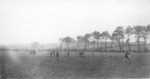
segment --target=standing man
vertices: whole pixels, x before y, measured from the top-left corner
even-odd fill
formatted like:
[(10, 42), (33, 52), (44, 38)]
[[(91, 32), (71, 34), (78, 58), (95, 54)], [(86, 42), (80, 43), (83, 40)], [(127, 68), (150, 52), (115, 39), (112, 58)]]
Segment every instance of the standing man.
[(50, 57), (52, 57), (53, 53), (53, 51), (50, 51)]
[(67, 55), (68, 57), (70, 53), (71, 52), (67, 51)]
[(58, 48), (56, 51), (56, 59), (58, 62), (59, 55)]

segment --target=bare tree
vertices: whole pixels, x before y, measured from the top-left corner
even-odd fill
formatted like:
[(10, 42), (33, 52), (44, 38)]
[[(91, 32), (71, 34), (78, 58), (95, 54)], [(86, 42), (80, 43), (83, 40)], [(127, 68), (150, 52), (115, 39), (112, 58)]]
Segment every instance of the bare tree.
[(103, 37), (105, 41), (105, 51), (107, 51), (107, 48), (106, 50), (107, 46), (107, 41), (110, 37), (110, 33), (109, 35), (108, 31), (103, 31), (105, 32), (102, 32)]
[(115, 47), (114, 43), (116, 39), (115, 40), (115, 35), (113, 33), (110, 38), (111, 42), (111, 50), (115, 51), (114, 50), (114, 45)]
[(66, 45), (66, 46), (68, 53), (68, 57), (70, 53), (69, 51), (70, 49), (70, 46), (69, 48), (70, 43), (74, 41), (74, 39), (68, 36), (64, 38), (63, 39), (63, 40)]
[(93, 34), (92, 35), (95, 40), (96, 40), (97, 44), (97, 50), (99, 45), (98, 45), (100, 38), (100, 32), (96, 31), (95, 31), (91, 33)]
[(128, 46), (130, 52), (131, 49), (130, 42), (130, 37), (133, 33), (134, 28), (130, 26), (128, 26), (125, 31), (126, 36), (127, 34), (127, 38), (126, 42)]
[(142, 37), (144, 40), (144, 50), (147, 51), (147, 42), (148, 36), (150, 33), (150, 25), (148, 25), (144, 27), (143, 25), (144, 30), (142, 32)]
[(124, 30), (122, 26), (118, 26), (113, 33), (113, 38), (118, 42), (119, 46), (119, 50), (121, 51), (122, 47), (123, 44), (121, 44), (121, 40), (125, 39), (124, 38)]
[(88, 48), (86, 47), (87, 45), (89, 49), (89, 39), (91, 38), (91, 34), (85, 34), (83, 38), (85, 50)]
[(94, 51), (96, 42), (94, 39), (92, 41), (93, 49)]
[(103, 31), (100, 35), (101, 43), (101, 52), (103, 49), (103, 42), (105, 38), (104, 36), (104, 32)]
[(140, 50), (140, 39), (142, 36), (142, 34), (144, 30), (144, 26), (140, 25), (138, 25), (134, 27), (134, 32), (136, 39), (137, 37), (138, 48), (137, 48), (139, 52)]
[(84, 42), (83, 41), (83, 36), (77, 36), (76, 40), (77, 38), (77, 40), (78, 52), (80, 48), (80, 43)]

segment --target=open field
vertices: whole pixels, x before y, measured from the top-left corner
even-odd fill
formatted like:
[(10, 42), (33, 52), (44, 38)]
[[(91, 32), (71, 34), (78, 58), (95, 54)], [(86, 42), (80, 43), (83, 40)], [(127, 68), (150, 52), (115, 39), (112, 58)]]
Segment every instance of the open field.
[(50, 53), (45, 51), (37, 52), (37, 54), (35, 55), (30, 55), (29, 52), (23, 51), (5, 51), (9, 53), (10, 57), (10, 62), (5, 63), (5, 74), (7, 78), (14, 78), (18, 79), (22, 78), (31, 79), (88, 79), (111, 78), (149, 78), (150, 72), (150, 63), (149, 59), (150, 57), (150, 53), (134, 53), (134, 54), (131, 60), (127, 62), (123, 61), (123, 59), (124, 53), (119, 53), (105, 52), (101, 53), (99, 52), (95, 52), (93, 57), (92, 57), (90, 52), (86, 52), (85, 55), (85, 57), (80, 57), (76, 54), (73, 52), (71, 52), (70, 57), (66, 56), (66, 52), (59, 52), (61, 53), (58, 61), (56, 61), (56, 57), (50, 57)]

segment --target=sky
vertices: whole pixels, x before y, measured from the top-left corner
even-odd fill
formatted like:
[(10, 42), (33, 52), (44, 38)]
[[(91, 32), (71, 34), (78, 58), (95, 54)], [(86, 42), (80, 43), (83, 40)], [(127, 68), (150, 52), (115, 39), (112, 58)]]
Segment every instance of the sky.
[(131, 26), (140, 25), (146, 25), (150, 24), (150, 0), (0, 0), (0, 44), (17, 44), (37, 42), (42, 43), (59, 43), (59, 38), (65, 37), (66, 36), (70, 36), (74, 38), (79, 35), (83, 35), (87, 33), (90, 33), (94, 31), (98, 31), (101, 32), (106, 30), (112, 33), (117, 26), (121, 26), (125, 27), (129, 25)]

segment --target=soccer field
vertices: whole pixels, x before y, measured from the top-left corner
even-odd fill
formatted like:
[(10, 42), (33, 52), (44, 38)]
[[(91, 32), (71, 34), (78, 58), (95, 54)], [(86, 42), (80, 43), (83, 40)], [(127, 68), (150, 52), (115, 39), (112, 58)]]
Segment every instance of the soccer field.
[(50, 53), (48, 52), (40, 51), (39, 53), (38, 51), (36, 55), (30, 55), (30, 53), (26, 51), (8, 51), (10, 55), (10, 58), (14, 61), (6, 63), (5, 72), (6, 70), (5, 74), (7, 77), (8, 78), (13, 78), (20, 79), (18, 78), (37, 79), (88, 79), (111, 78), (149, 78), (150, 72), (150, 63), (149, 59), (150, 57), (150, 53), (134, 53), (130, 61), (125, 62), (124, 59), (124, 53), (100, 52), (95, 52), (93, 57), (90, 52), (85, 52), (85, 57), (79, 57), (78, 53), (70, 52), (70, 56), (68, 56), (67, 57), (66, 52), (60, 52), (58, 61), (56, 61), (56, 57), (50, 57)]

